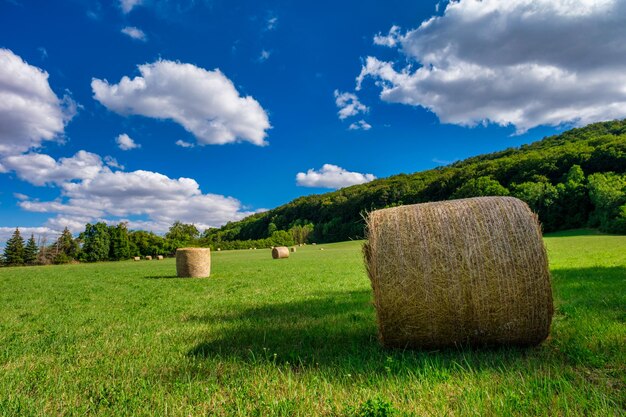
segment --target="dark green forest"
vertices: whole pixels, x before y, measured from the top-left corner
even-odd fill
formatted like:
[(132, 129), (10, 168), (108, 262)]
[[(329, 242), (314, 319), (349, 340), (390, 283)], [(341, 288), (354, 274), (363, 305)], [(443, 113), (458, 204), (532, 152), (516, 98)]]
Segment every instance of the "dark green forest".
[(231, 222), (220, 228), (207, 230), (202, 236), (203, 244), (214, 246), (246, 245), (243, 241), (271, 238), (273, 233), (307, 226), (312, 230), (307, 239), (316, 242), (331, 242), (362, 238), (364, 234), (364, 216), (369, 211), (393, 206), (468, 197), (494, 195), (511, 195), (526, 201), (539, 217), (545, 232), (582, 227), (593, 227), (610, 233), (626, 233), (626, 120), (592, 124), (582, 128), (578, 128), (520, 147), (474, 157), (443, 167), (412, 174), (401, 174), (323, 194), (301, 197), (275, 209), (254, 215), (237, 222)]

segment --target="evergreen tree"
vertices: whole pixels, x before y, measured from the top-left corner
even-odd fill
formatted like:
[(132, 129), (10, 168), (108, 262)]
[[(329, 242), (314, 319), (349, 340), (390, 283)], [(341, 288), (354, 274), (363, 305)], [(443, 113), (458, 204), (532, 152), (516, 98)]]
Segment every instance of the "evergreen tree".
[(66, 226), (61, 235), (57, 240), (55, 245), (55, 249), (56, 253), (54, 259), (54, 263), (61, 264), (70, 262), (74, 260), (78, 257), (79, 248), (78, 244), (67, 227)]
[(24, 264), (24, 241), (19, 231), (19, 228), (16, 229), (12, 236), (6, 243), (3, 256), (3, 261), (4, 265), (9, 266), (15, 266)]
[(28, 265), (33, 265), (36, 263), (38, 254), (38, 248), (33, 233), (28, 240), (24, 249), (24, 263)]

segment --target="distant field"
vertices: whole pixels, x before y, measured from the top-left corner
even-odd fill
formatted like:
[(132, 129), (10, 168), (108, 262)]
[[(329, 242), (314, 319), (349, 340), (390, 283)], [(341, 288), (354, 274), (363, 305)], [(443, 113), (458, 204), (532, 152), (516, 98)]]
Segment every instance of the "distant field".
[(529, 416), (582, 415), (609, 416), (626, 414), (626, 236), (603, 236), (585, 230), (546, 236), (552, 270), (556, 310), (550, 339), (537, 348), (470, 349), (427, 352), (383, 350), (378, 343), (371, 291), (362, 262), (361, 241), (302, 247), (287, 260), (272, 260), (268, 250), (214, 252), (211, 279), (176, 279), (174, 260), (108, 263), (22, 268), (0, 268), (0, 415), (174, 415), (300, 416), (319, 415), (411, 415), (502, 415)]

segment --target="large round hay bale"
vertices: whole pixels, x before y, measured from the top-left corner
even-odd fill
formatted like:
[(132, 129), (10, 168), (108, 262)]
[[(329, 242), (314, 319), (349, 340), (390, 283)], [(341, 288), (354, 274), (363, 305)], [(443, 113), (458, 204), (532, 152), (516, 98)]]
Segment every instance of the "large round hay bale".
[(210, 277), (211, 263), (210, 248), (180, 248), (176, 250), (176, 268), (178, 277)]
[(553, 303), (547, 257), (537, 217), (523, 201), (511, 197), (480, 197), (383, 209), (370, 213), (367, 222), (368, 241), (364, 247), (366, 265), (373, 289), (380, 337), (384, 347), (435, 348), (467, 344), (476, 345), (532, 345), (540, 343), (548, 336), (553, 312)]
[(152, 256), (149, 255), (144, 257), (146, 258), (144, 259), (148, 260), (152, 260)]
[(132, 258), (134, 259), (132, 260), (136, 261), (140, 261), (141, 258), (138, 256), (136, 256)]
[(162, 260), (165, 258), (161, 255), (158, 255), (157, 258), (157, 260)]
[(276, 247), (272, 249), (272, 258), (275, 259), (279, 259), (288, 258), (289, 256), (289, 249), (286, 247), (282, 246), (280, 247)]
[(294, 253), (296, 252), (296, 247), (291, 247), (290, 250), (293, 254)]

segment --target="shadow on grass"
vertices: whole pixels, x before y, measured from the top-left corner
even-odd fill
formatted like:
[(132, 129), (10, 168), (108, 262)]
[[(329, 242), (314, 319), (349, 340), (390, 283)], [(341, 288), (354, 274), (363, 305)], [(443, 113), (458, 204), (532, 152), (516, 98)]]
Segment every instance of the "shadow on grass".
[[(309, 368), (324, 368), (336, 375), (364, 372), (378, 374), (416, 373), (466, 368), (476, 371), (487, 368), (499, 369), (530, 354), (535, 354), (540, 348), (497, 347), (487, 348), (462, 347), (432, 351), (384, 349), (378, 341), (375, 313), (371, 301), (371, 291), (363, 291), (320, 294), (310, 300), (274, 304), (226, 313), (212, 313), (187, 317), (187, 321), (206, 323), (209, 327), (206, 339), (188, 351), (188, 356), (198, 359), (219, 359), (227, 357), (248, 363), (287, 366), (296, 371)], [(211, 330), (213, 323), (220, 329), (217, 333)]]
[[(553, 327), (552, 338), (537, 347), (499, 347), (483, 348), (463, 347), (432, 351), (383, 349), (378, 341), (375, 314), (370, 290), (316, 294), (309, 299), (293, 302), (279, 303), (227, 312), (208, 312), (204, 314), (188, 316), (185, 321), (207, 324), (206, 339), (188, 351), (188, 357), (208, 360), (229, 358), (248, 363), (287, 366), (294, 370), (310, 368), (326, 368), (336, 375), (358, 372), (381, 374), (411, 373), (431, 377), (432, 373), (446, 374), (461, 369), (471, 372), (479, 372), (484, 369), (508, 372), (514, 369), (536, 369), (538, 373), (548, 363), (558, 366), (568, 363), (592, 367), (597, 366), (587, 358), (605, 358), (596, 365), (603, 366), (616, 360), (615, 353), (604, 346), (612, 335), (597, 333), (592, 340), (580, 317), (592, 315), (605, 324), (623, 321), (625, 267), (603, 267), (553, 271), (557, 312), (574, 311), (579, 312), (566, 323), (560, 322), (558, 332)], [(581, 356), (579, 345), (585, 339), (589, 346), (588, 352)], [(183, 372), (194, 372), (192, 368)]]
[(183, 277), (179, 277), (175, 275), (152, 275), (150, 276), (145, 276), (142, 278), (147, 279), (178, 279), (185, 280), (190, 279), (192, 278)]

